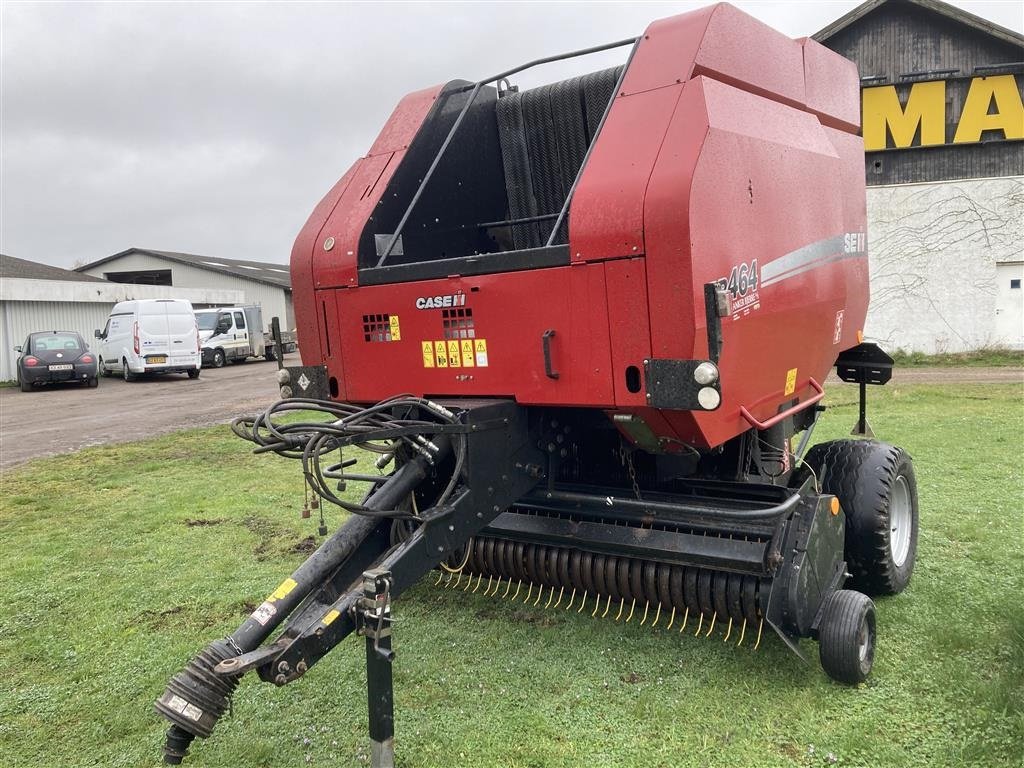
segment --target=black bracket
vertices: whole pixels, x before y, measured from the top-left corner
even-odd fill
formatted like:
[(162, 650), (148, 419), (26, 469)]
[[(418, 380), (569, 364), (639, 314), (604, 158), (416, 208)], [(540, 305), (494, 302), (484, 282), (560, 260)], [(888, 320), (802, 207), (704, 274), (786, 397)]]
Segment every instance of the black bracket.
[(545, 369), (545, 373), (548, 378), (555, 379), (559, 379), (559, 373), (554, 370), (551, 357), (551, 348), (550, 343), (552, 338), (556, 337), (556, 332), (553, 328), (543, 331), (542, 338), (542, 347)]
[(722, 326), (721, 318), (729, 316), (731, 309), (728, 293), (720, 288), (716, 282), (704, 284), (704, 296), (709, 359), (717, 365), (723, 346)]
[(372, 768), (394, 768), (394, 720), (392, 627), (391, 608), (391, 571), (384, 569), (372, 569), (364, 572), (362, 578), (362, 597), (354, 607), (357, 630), (366, 640), (367, 695)]
[(835, 365), (838, 377), (845, 382), (859, 383), (859, 411), (858, 420), (851, 434), (868, 437), (874, 437), (866, 418), (866, 384), (883, 385), (891, 379), (894, 360), (874, 343), (862, 343), (842, 352), (837, 359)]

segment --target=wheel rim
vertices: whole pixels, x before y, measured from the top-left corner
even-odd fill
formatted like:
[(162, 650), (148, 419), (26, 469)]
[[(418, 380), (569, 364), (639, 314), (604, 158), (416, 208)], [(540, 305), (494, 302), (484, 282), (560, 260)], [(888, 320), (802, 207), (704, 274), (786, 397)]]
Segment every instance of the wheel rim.
[(858, 634), (858, 659), (862, 665), (867, 659), (869, 654), (870, 646), (869, 632), (866, 622), (862, 624)]
[(896, 479), (892, 490), (889, 507), (890, 549), (893, 562), (897, 567), (902, 567), (907, 559), (910, 549), (912, 526), (912, 508), (909, 488), (906, 478), (900, 474)]

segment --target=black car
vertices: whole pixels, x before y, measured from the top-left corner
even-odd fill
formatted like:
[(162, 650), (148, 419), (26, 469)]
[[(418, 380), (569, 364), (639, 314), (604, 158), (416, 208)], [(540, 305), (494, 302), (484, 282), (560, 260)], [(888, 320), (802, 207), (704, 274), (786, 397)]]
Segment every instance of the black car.
[(73, 331), (31, 332), (23, 346), (13, 348), (20, 354), (17, 365), (18, 381), (22, 392), (31, 391), (33, 385), (68, 382), (79, 382), (95, 388), (98, 383), (98, 370), (96, 356), (90, 352), (81, 335)]

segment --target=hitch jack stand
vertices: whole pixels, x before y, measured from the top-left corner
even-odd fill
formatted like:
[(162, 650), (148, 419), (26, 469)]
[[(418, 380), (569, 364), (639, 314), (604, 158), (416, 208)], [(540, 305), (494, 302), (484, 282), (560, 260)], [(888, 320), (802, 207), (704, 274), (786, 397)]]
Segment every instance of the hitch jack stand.
[(362, 573), (363, 596), (357, 606), (358, 632), (365, 636), (366, 646), (367, 697), (372, 768), (394, 768), (394, 709), (392, 664), (394, 656), (391, 637), (392, 629), (390, 590), (391, 572), (384, 569), (373, 569)]

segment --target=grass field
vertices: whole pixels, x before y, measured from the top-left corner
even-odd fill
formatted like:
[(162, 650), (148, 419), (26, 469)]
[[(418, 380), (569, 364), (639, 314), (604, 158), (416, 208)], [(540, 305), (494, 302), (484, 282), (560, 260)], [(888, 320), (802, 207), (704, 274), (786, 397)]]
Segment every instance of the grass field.
[[(1019, 386), (986, 386), (888, 387), (872, 392), (871, 422), (879, 436), (906, 447), (915, 459), (922, 503), (918, 568), (907, 593), (878, 601), (879, 638), (874, 673), (865, 685), (850, 689), (828, 681), (816, 663), (816, 647), (806, 645), (814, 664), (804, 665), (772, 637), (756, 652), (705, 639), (447, 591), (424, 582), (399, 601), (396, 610), (397, 748), (401, 767), (501, 766), (524, 768), (559, 766), (1004, 766), (1024, 765), (1024, 529), (1024, 400)], [(227, 633), (314, 547), (316, 520), (301, 520), (302, 486), (296, 462), (249, 453), (249, 446), (219, 427), (33, 462), (3, 475), (0, 565), (5, 592), (0, 608), (0, 766), (156, 766), (166, 724), (150, 708), (171, 675), (206, 642)], [(247, 678), (211, 740), (196, 743), (186, 763), (193, 766), (342, 766), (368, 763), (361, 640), (344, 642), (300, 682), (280, 689)], [(821, 440), (846, 434), (856, 417), (854, 388), (836, 387), (815, 438)]]

